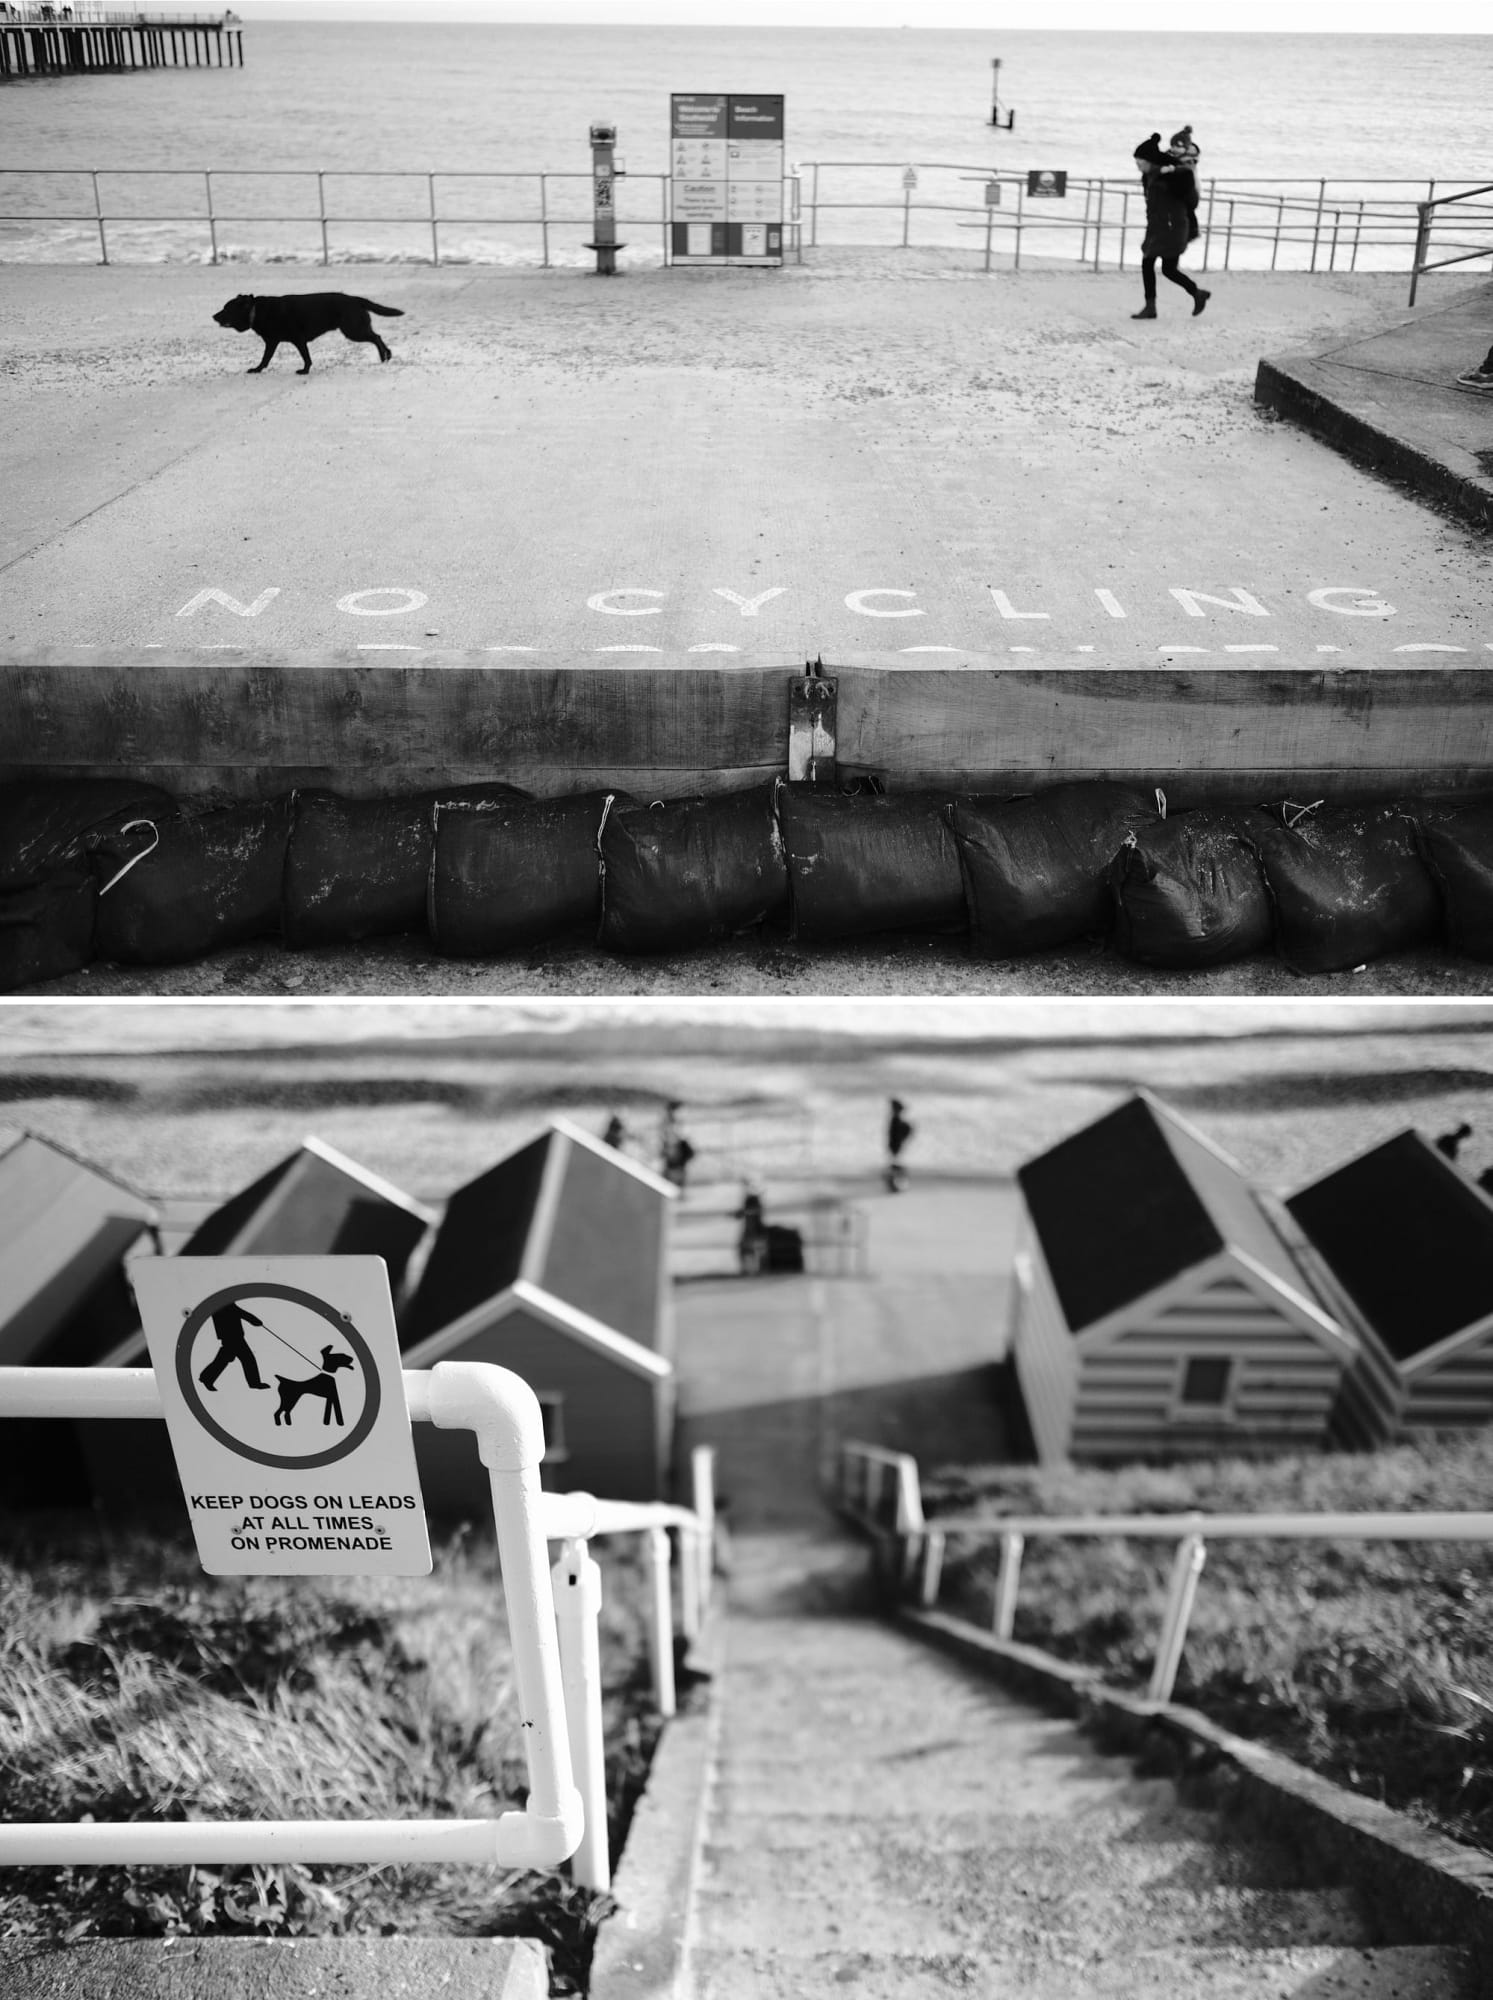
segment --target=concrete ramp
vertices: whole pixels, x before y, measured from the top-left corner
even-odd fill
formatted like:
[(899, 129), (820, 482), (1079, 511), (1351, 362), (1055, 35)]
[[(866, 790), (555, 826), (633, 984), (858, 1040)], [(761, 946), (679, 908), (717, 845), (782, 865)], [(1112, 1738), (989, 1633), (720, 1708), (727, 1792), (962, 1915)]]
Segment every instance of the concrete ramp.
[(1256, 378), (1255, 400), (1291, 419), (1348, 456), (1405, 483), (1423, 497), (1446, 505), (1482, 527), (1493, 526), (1493, 397), (1477, 397), (1455, 387), (1456, 376), (1482, 360), (1493, 343), (1493, 283), (1488, 282), (1441, 308), (1420, 311), (1387, 328), (1338, 342), (1318, 352), (1261, 361)]

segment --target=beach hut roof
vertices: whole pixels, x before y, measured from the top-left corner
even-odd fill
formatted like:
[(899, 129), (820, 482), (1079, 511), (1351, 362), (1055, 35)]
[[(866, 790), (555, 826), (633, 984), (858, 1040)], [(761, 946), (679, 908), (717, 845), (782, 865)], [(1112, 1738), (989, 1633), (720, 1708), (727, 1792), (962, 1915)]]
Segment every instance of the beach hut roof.
[(670, 1183), (563, 1118), (452, 1194), (413, 1295), (401, 1315), (401, 1339), (407, 1355), (456, 1324), (469, 1328), (519, 1298), (549, 1300), (552, 1322), (604, 1328), (645, 1350), (657, 1347), (666, 1274), (663, 1267), (663, 1213), (677, 1192)]
[(128, 1248), (158, 1220), (154, 1205), (118, 1179), (45, 1138), (19, 1129), (0, 1128), (0, 1360), (14, 1365), (53, 1359), (61, 1365), (74, 1357), (53, 1352), (57, 1338), (100, 1281), (117, 1271)]
[(1493, 1202), (1418, 1131), (1407, 1129), (1344, 1164), (1289, 1198), (1288, 1210), (1390, 1355), (1406, 1363), (1454, 1334), (1493, 1315)]
[[(300, 1147), (207, 1216), (175, 1253), (182, 1256), (250, 1256), (377, 1255), (383, 1257), (396, 1286), (414, 1250), (435, 1220), (434, 1211), (319, 1139), (308, 1137)], [(105, 1366), (136, 1366), (147, 1350), (144, 1333), (138, 1327), (102, 1361)]]
[(1243, 1252), (1270, 1278), (1311, 1304), (1315, 1292), (1237, 1165), (1198, 1130), (1144, 1090), (1018, 1170), (1017, 1176), (1070, 1332), (1076, 1334), (1227, 1249)]

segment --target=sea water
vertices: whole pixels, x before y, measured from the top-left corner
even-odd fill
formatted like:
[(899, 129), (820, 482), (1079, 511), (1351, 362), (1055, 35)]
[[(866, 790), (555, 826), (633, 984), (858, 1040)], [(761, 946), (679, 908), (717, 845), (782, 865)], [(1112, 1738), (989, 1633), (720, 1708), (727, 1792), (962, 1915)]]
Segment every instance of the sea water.
[[(209, 252), (204, 180), (213, 171), (219, 254), (321, 256), (318, 201), (346, 220), (331, 232), (332, 256), (430, 255), (426, 174), (440, 174), (440, 213), (470, 219), (442, 226), (442, 255), (535, 262), (540, 233), (505, 225), (537, 211), (539, 173), (559, 176), (544, 189), (547, 213), (564, 219), (549, 247), (577, 258), (589, 213), (590, 124), (613, 124), (627, 175), (620, 218), (644, 246), (662, 237), (640, 219), (661, 216), (671, 92), (775, 92), (785, 96), (789, 163), (826, 162), (814, 183), (823, 201), (885, 203), (876, 214), (825, 208), (818, 240), (897, 243), (905, 167), (919, 171), (918, 202), (980, 203), (983, 176), (1042, 168), (1134, 186), (1133, 147), (1149, 133), (1193, 125), (1205, 182), (1401, 183), (1380, 193), (1413, 202), (1432, 180), (1446, 187), (1493, 179), (1486, 87), (1490, 39), (1462, 36), (631, 27), (248, 21), (242, 30), (246, 65), (14, 81), (0, 90), (0, 256), (97, 258), (92, 170), (107, 214), (140, 219), (110, 232), (116, 258), (201, 258)], [(918, 240), (959, 241), (959, 220), (918, 215)], [(1017, 113), (1010, 131), (989, 123), (996, 56), (1002, 101)]]

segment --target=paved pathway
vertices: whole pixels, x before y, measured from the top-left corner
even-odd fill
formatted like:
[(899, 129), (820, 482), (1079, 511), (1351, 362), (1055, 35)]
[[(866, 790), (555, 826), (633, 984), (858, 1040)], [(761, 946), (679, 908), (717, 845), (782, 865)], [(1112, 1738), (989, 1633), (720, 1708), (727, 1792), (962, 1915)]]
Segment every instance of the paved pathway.
[(1131, 275), (953, 273), (935, 255), (825, 253), (779, 272), (637, 272), (610, 283), (580, 274), (361, 267), (341, 280), (407, 311), (390, 330), (391, 364), (330, 336), (301, 380), (286, 349), (263, 376), (244, 374), (259, 347), (209, 319), (235, 285), (320, 290), (324, 273), (20, 266), (6, 270), (8, 333), (0, 400), (15, 493), (0, 525), (0, 648), (37, 645), (489, 650), (495, 663), (535, 653), (645, 661), (706, 653), (779, 662), (873, 652), (947, 666), (966, 653), (1024, 663), (1348, 664), (1452, 659), (1493, 663), (1487, 545), (1253, 406), (1259, 357), (1405, 317), (1402, 279), (1220, 276), (1209, 313), (1134, 324)]

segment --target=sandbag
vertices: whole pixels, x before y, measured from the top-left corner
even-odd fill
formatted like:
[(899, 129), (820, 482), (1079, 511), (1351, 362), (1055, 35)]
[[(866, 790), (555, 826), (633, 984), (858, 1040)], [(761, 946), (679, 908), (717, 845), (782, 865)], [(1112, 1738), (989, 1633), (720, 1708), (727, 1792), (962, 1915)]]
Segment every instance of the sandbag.
[(1247, 837), (1260, 856), (1275, 912), (1277, 950), (1290, 969), (1303, 975), (1349, 970), (1376, 957), (1436, 938), (1440, 928), (1440, 902), (1432, 876), (1417, 851), (1413, 822), (1396, 806), (1303, 809), (1288, 803), (1240, 818)]
[(1209, 810), (1185, 811), (1129, 834), (1111, 864), (1109, 878), (1114, 904), (1114, 944), (1120, 953), (1142, 964), (1168, 969), (1202, 967), (1241, 958), (1271, 945), (1273, 930), (1272, 906), (1257, 854), (1241, 833), (1239, 815)]
[(18, 782), (0, 787), (0, 886), (12, 886), (40, 879), (50, 870), (81, 857), (88, 834), (113, 829), (130, 817), (145, 815), (159, 819), (170, 816), (176, 808), (172, 795), (156, 786), (128, 779), (60, 779)]
[(428, 931), (435, 950), (448, 956), (482, 956), (526, 946), (583, 925), (593, 933), (600, 913), (600, 871), (597, 837), (607, 799), (622, 796), (593, 790), (554, 799), (514, 799), (479, 803), (441, 801), (435, 808), (433, 857), (429, 881)]
[(100, 959), (129, 964), (176, 964), (280, 931), (282, 883), (293, 799), (289, 795), (278, 801), (197, 812), (166, 819), (134, 818), (117, 831), (91, 838), (90, 851), (98, 891), (94, 954)]
[(892, 796), (846, 795), (808, 785), (785, 785), (778, 805), (787, 864), (794, 935), (816, 940), (886, 931), (962, 929), (966, 916), (958, 849), (948, 822), (946, 795), (912, 793)]
[(602, 916), (598, 939), (605, 948), (624, 952), (649, 952), (683, 948), (733, 935), (783, 910), (787, 899), (787, 872), (776, 809), (777, 782), (731, 793), (668, 803), (614, 805), (605, 815), (599, 838), (602, 861)]
[(949, 813), (959, 852), (974, 956), (1004, 958), (1047, 948), (1107, 929), (1110, 917), (1109, 865), (1128, 833), (1154, 825), (1160, 816), (1154, 792), (1101, 781), (1057, 786), (1036, 795), (1002, 799), (975, 797), (954, 800)]
[(1493, 799), (1483, 798), (1455, 806), (1432, 805), (1418, 812), (1416, 831), (1419, 850), (1440, 892), (1448, 948), (1476, 960), (1493, 961)]
[(387, 798), (350, 799), (324, 790), (308, 790), (297, 794), (286, 859), (283, 920), (286, 943), (297, 949), (425, 930), (434, 834), (433, 814), (436, 802), (450, 799), (499, 800), (525, 796), (510, 785), (498, 783), (430, 790)]
[(49, 869), (35, 882), (0, 890), (0, 992), (27, 990), (82, 968), (93, 958), (95, 883), (87, 864)]

